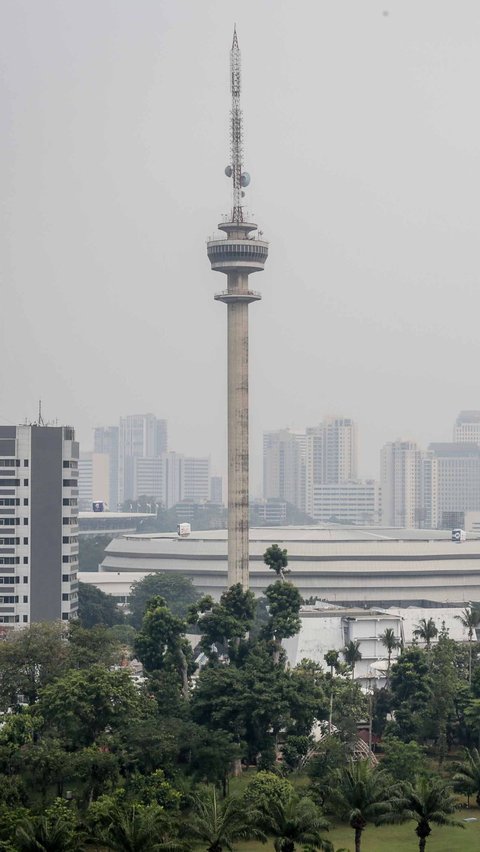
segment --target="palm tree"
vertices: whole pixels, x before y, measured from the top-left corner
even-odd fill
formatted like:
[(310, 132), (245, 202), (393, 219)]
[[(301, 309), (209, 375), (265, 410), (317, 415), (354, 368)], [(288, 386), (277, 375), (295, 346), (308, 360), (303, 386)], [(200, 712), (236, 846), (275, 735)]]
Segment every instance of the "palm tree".
[(431, 824), (456, 826), (462, 828), (466, 827), (460, 822), (448, 816), (456, 811), (456, 801), (449, 786), (440, 778), (429, 778), (422, 776), (416, 779), (415, 786), (410, 785), (406, 786), (406, 808), (404, 814), (406, 818), (415, 820), (417, 824), (415, 831), (419, 839), (419, 852), (424, 852), (427, 839), (431, 832)]
[(355, 664), (362, 659), (362, 655), (359, 649), (360, 644), (360, 640), (350, 640), (346, 645), (343, 650), (343, 654), (346, 662), (351, 667), (352, 671), (352, 681), (354, 680), (355, 672)]
[(400, 646), (400, 640), (396, 636), (393, 628), (386, 628), (384, 632), (379, 636), (380, 640), (386, 649), (388, 657), (388, 663), (386, 677), (387, 684), (389, 683), (392, 652)]
[(301, 798), (293, 791), (287, 800), (277, 800), (271, 803), (269, 810), (265, 817), (265, 826), (269, 834), (274, 835), (274, 845), (276, 852), (294, 852), (297, 844), (326, 852), (333, 852), (333, 847), (330, 841), (324, 839), (321, 834), (328, 829), (328, 823), (323, 817), (321, 812), (310, 798)]
[(73, 832), (71, 825), (60, 818), (53, 821), (44, 817), (38, 820), (32, 819), (25, 819), (17, 826), (15, 841), (15, 848), (22, 852), (73, 852), (82, 848), (84, 837), (77, 831)]
[(134, 805), (124, 808), (117, 808), (112, 812), (110, 824), (96, 837), (92, 837), (91, 840), (116, 852), (169, 852), (173, 850), (183, 848), (181, 844), (168, 837), (169, 818), (167, 817), (163, 808), (154, 804), (145, 807)]
[(186, 833), (193, 839), (201, 842), (206, 845), (207, 852), (222, 852), (223, 849), (232, 850), (234, 841), (238, 839), (246, 839), (253, 838), (266, 842), (266, 836), (260, 826), (262, 816), (259, 811), (251, 807), (247, 810), (241, 798), (233, 796), (228, 796), (222, 801), (218, 800), (215, 788), (210, 788), (205, 796), (195, 796), (193, 800), (193, 812), (186, 826)]
[(332, 787), (329, 797), (336, 813), (348, 820), (355, 833), (355, 852), (361, 852), (362, 833), (369, 822), (376, 824), (398, 821), (401, 817), (405, 802), (400, 784), (392, 784), (391, 778), (386, 771), (374, 768), (367, 759), (356, 762), (351, 761), (347, 767), (335, 770), (332, 776)]
[(271, 570), (275, 571), (276, 575), (284, 581), (285, 579), (285, 574), (290, 573), (290, 569), (287, 569), (288, 561), (286, 549), (281, 549), (276, 543), (267, 548), (263, 556), (264, 562)]
[(461, 792), (465, 792), (469, 794), (475, 794), (477, 804), (480, 808), (480, 751), (474, 747), (470, 752), (469, 748), (464, 750), (464, 760), (455, 764), (455, 773), (453, 779), (455, 788)]
[(465, 608), (461, 615), (456, 615), (455, 618), (460, 621), (465, 630), (467, 630), (469, 645), (469, 682), (471, 685), (472, 675), (472, 642), (475, 629), (480, 623), (480, 610), (471, 606), (469, 608)]
[(414, 634), (425, 642), (427, 649), (430, 649), (432, 639), (434, 639), (438, 634), (438, 630), (432, 618), (427, 619), (423, 618), (419, 622), (413, 632)]

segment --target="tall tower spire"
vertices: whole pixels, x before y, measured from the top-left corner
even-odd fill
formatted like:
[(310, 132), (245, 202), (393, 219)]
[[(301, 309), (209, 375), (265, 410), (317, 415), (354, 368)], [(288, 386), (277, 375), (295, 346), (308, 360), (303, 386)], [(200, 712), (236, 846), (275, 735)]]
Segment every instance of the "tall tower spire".
[(228, 392), (228, 586), (239, 583), (247, 589), (249, 577), (249, 495), (248, 402), (248, 304), (261, 299), (260, 294), (249, 289), (249, 274), (263, 270), (268, 254), (268, 243), (259, 238), (256, 224), (247, 221), (242, 201), (251, 176), (242, 169), (243, 129), (240, 103), (241, 81), (240, 53), (236, 29), (234, 29), (230, 60), (232, 106), (231, 113), (231, 161), (224, 172), (232, 181), (233, 202), (231, 214), (217, 226), (226, 234), (226, 238), (210, 240), (207, 244), (207, 253), (213, 270), (224, 273), (227, 277), (227, 289), (215, 295), (215, 299), (227, 304)]

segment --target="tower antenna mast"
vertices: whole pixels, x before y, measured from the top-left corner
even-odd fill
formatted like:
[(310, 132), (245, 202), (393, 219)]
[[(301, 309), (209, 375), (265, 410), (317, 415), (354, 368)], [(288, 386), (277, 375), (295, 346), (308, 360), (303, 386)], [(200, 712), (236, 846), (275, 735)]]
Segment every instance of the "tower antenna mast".
[(239, 223), (243, 222), (242, 193), (242, 169), (243, 137), (242, 114), (240, 105), (241, 83), (241, 57), (235, 25), (234, 29), (232, 46), (230, 54), (231, 88), (232, 101), (231, 116), (231, 163), (233, 190), (233, 199), (232, 222)]

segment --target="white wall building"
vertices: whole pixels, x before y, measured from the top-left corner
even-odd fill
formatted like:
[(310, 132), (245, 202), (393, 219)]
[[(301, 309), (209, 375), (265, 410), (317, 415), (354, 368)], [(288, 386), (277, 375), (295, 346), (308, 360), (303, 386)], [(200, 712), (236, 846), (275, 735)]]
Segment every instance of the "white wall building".
[(134, 458), (157, 457), (167, 452), (167, 421), (159, 419), (152, 414), (143, 414), (141, 415), (129, 415), (120, 419), (118, 460), (119, 470), (119, 505), (123, 503), (125, 499), (132, 499), (134, 492)]
[(0, 426), (0, 628), (5, 629), (41, 621), (68, 620), (75, 616), (77, 608), (78, 534), (78, 465), (79, 449), (71, 427), (23, 426)]
[(306, 428), (305, 494), (305, 511), (313, 518), (314, 502), (314, 489), (316, 485), (336, 484), (357, 481), (357, 443), (356, 426), (352, 419), (343, 417), (329, 416), (319, 426)]
[(455, 423), (453, 437), (454, 442), (467, 443), (473, 443), (480, 444), (480, 411), (462, 411), (459, 414)]
[(263, 438), (263, 495), (266, 500), (273, 499), (283, 500), (304, 512), (305, 504), (305, 465), (306, 437), (305, 433), (283, 429), (265, 432)]
[(110, 480), (110, 459), (108, 455), (104, 453), (86, 452), (81, 452), (78, 465), (79, 475), (79, 508), (82, 512), (91, 510), (93, 501), (101, 501), (110, 507), (110, 494), (109, 490)]
[(184, 461), (183, 486), (183, 492), (182, 499), (189, 500), (199, 503), (210, 501), (210, 457), (197, 457), (185, 456)]
[(94, 428), (94, 445), (93, 449), (94, 453), (105, 454), (109, 457), (109, 507), (112, 511), (116, 511), (118, 507), (119, 495), (118, 489), (119, 461), (118, 457), (119, 443), (119, 430), (118, 426), (109, 426), (107, 427), (98, 427)]
[(318, 484), (313, 486), (313, 495), (310, 514), (313, 519), (322, 523), (334, 522), (358, 525), (375, 525), (380, 523), (381, 509), (380, 488), (378, 482), (371, 480), (355, 482), (345, 482), (337, 484)]
[(385, 444), (381, 451), (381, 481), (382, 507), (382, 522), (385, 526), (411, 529), (420, 526), (421, 520), (421, 468), (423, 453), (415, 442), (398, 439), (396, 441)]

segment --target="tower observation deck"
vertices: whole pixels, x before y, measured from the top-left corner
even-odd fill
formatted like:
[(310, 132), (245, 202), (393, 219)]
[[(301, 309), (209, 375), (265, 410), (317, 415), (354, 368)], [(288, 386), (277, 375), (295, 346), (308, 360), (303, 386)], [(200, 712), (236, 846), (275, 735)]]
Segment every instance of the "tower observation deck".
[(261, 299), (261, 294), (249, 288), (249, 274), (263, 270), (268, 254), (268, 243), (259, 237), (256, 224), (245, 220), (243, 201), (250, 177), (242, 166), (243, 144), (242, 113), (240, 107), (241, 73), (240, 54), (236, 30), (234, 30), (230, 59), (232, 104), (231, 117), (231, 162), (224, 171), (232, 181), (233, 204), (229, 220), (219, 224), (218, 228), (226, 234), (225, 238), (208, 240), (207, 251), (212, 270), (224, 273), (227, 277), (227, 288), (215, 295), (215, 299), (227, 305), (228, 393), (228, 586), (239, 583), (247, 589), (249, 574), (249, 462), (248, 429), (249, 410), (248, 395), (248, 304)]

